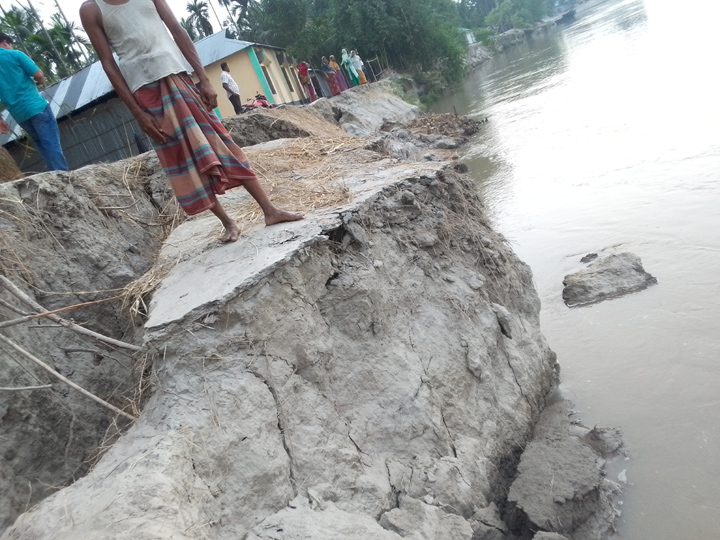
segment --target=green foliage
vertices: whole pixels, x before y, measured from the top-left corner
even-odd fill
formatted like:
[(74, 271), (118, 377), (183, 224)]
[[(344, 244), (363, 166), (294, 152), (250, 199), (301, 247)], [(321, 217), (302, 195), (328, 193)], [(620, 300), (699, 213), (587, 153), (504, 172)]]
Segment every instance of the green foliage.
[(495, 7), (498, 2), (495, 0), (460, 0), (458, 4), (458, 12), (463, 26), (469, 28), (477, 28), (483, 26), (485, 18)]
[(297, 42), (308, 21), (308, 2), (305, 0), (264, 0), (262, 3), (262, 12), (263, 22), (268, 32), (267, 36), (270, 43), (274, 45), (287, 48)]
[(186, 6), (186, 10), (189, 14), (186, 24), (193, 27), (197, 39), (201, 39), (214, 33), (213, 27), (209, 19), (208, 6), (207, 2), (204, 0), (191, 0)]
[(319, 66), (319, 59), (323, 56), (327, 56), (334, 53), (328, 53), (327, 51), (332, 49), (329, 38), (332, 34), (331, 28), (328, 20), (319, 18), (309, 21), (302, 30), (293, 44), (288, 47), (289, 54), (298, 59), (306, 59), (316, 66)]
[(495, 39), (496, 35), (495, 31), (490, 28), (485, 27), (481, 28), (477, 28), (473, 31), (476, 41), (491, 49), (495, 49)]
[(360, 2), (353, 0), (330, 0), (331, 16), (335, 30), (335, 41), (339, 47), (358, 49), (363, 57), (379, 56), (383, 62), (397, 68), (420, 72), (438, 69), (449, 82), (457, 80), (463, 75), (466, 46), (459, 30), (459, 20), (455, 3), (451, 0), (367, 0)]
[(416, 106), (421, 106), (423, 105), (418, 95), (418, 89), (417, 85), (413, 79), (409, 77), (401, 75), (397, 75), (390, 78), (391, 90), (395, 96), (397, 96), (406, 102)]
[(470, 28), (479, 28), (485, 26), (493, 27), (496, 32), (500, 33), (513, 28), (522, 28), (527, 27), (537, 22), (547, 15), (551, 6), (554, 2), (550, 0), (459, 0), (458, 11), (463, 25)]
[(525, 28), (542, 19), (547, 14), (547, 9), (546, 0), (500, 0), (494, 9), (486, 16), (485, 21), (486, 25), (495, 28), (498, 34), (513, 28)]
[(180, 18), (180, 24), (186, 31), (193, 42), (198, 40), (198, 36), (193, 23), (189, 18)]
[(460, 79), (464, 73), (464, 65), (467, 47), (464, 37), (459, 31), (460, 21), (456, 0), (218, 0), (227, 8), (231, 21), (241, 39), (285, 47), (292, 56), (318, 66), (321, 57), (334, 54), (339, 61), (341, 49), (357, 49), (364, 60), (378, 58), (381, 65), (416, 73), (438, 71), (444, 85)]
[(261, 4), (260, 0), (218, 0), (219, 4), (227, 9), (228, 13), (228, 17), (223, 26), (231, 29), (235, 38), (253, 42), (264, 41), (262, 38), (261, 8)]

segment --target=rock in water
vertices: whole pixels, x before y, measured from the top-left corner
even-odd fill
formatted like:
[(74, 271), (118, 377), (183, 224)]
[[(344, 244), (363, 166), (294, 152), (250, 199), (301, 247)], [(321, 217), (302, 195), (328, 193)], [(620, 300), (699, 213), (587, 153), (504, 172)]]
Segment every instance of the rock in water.
[(578, 430), (582, 430), (569, 401), (557, 397), (543, 412), (535, 428), (534, 438), (525, 449), (517, 469), (518, 475), (510, 487), (506, 509), (506, 520), (511, 532), (522, 538), (528, 538), (533, 531), (538, 531), (533, 540), (559, 540), (570, 538), (577, 540), (595, 540), (607, 537), (617, 513), (612, 501), (619, 491), (619, 486), (605, 478), (605, 459), (617, 454), (616, 450), (622, 445), (622, 434), (617, 430), (611, 430), (617, 442), (617, 448), (608, 454), (605, 447), (589, 444), (589, 439), (601, 436), (594, 429), (578, 436)]
[(573, 307), (597, 303), (608, 299), (617, 298), (633, 292), (643, 290), (653, 284), (657, 284), (657, 279), (645, 271), (639, 257), (631, 253), (626, 252), (611, 255), (595, 260), (585, 269), (566, 276), (563, 281), (563, 299), (568, 307)]

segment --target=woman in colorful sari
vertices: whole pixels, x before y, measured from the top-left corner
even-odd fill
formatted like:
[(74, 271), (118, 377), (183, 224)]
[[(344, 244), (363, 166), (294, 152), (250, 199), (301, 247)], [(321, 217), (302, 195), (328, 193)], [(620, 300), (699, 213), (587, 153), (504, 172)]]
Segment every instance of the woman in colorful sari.
[(309, 65), (307, 62), (301, 62), (298, 66), (299, 82), (303, 87), (310, 97), (312, 102), (316, 101), (317, 97), (315, 92), (314, 87), (310, 78), (308, 69)]
[(349, 76), (352, 86), (355, 86), (359, 84), (358, 74), (354, 67), (352, 62), (346, 50), (347, 49), (342, 49), (342, 66)]
[(352, 50), (350, 55), (350, 59), (353, 66), (358, 75), (359, 83), (362, 84), (366, 84), (367, 80), (364, 74), (364, 64), (361, 59), (356, 50)]
[(349, 87), (342, 70), (338, 63), (336, 61), (334, 55), (330, 55), (329, 60), (329, 64), (331, 68), (335, 71), (337, 81), (341, 92), (347, 90)]
[(321, 60), (321, 69), (325, 77), (331, 92), (333, 96), (340, 94), (341, 91), (337, 80), (335, 71), (331, 67), (326, 57), (323, 56)]

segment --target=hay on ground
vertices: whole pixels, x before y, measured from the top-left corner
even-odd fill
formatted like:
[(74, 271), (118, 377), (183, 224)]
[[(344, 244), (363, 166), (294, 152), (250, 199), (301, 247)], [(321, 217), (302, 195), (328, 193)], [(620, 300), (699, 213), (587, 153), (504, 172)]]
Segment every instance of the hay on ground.
[(0, 147), (0, 183), (7, 182), (24, 177), (24, 175), (17, 165), (13, 158), (5, 148)]
[(405, 124), (406, 128), (415, 133), (436, 134), (453, 137), (463, 136), (467, 137), (476, 134), (483, 122), (466, 116), (458, 116), (447, 113), (442, 114), (428, 114), (415, 119)]
[[(327, 208), (335, 208), (348, 203), (352, 198), (351, 191), (342, 179), (365, 163), (382, 159), (386, 156), (367, 149), (368, 140), (343, 136), (331, 138), (308, 137), (290, 140), (274, 150), (248, 148), (246, 152), (255, 171), (269, 197), (276, 206), (308, 214)], [(148, 272), (126, 286), (123, 292), (125, 306), (135, 318), (147, 316), (148, 307), (146, 299), (159, 285), (182, 256), (178, 255), (173, 259), (160, 259)], [(248, 196), (242, 198), (241, 202), (234, 204), (223, 202), (230, 216), (235, 219), (242, 233), (263, 222), (263, 214), (256, 202)], [(218, 221), (217, 227), (208, 230), (207, 241), (211, 242), (220, 236), (222, 228)]]

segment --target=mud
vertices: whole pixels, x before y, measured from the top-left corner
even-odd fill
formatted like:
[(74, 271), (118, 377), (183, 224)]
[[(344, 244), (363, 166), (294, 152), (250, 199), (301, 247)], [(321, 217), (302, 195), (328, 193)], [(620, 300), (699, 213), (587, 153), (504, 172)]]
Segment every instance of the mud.
[[(215, 218), (180, 219), (152, 157), (68, 173), (48, 173), (6, 185), (15, 217), (6, 223), (7, 248), (15, 250), (5, 271), (50, 308), (117, 290), (143, 275), (149, 285), (139, 297), (146, 308), (134, 320), (119, 301), (77, 313), (78, 320), (144, 348), (121, 369), (112, 362), (62, 364), (64, 330), (15, 327), (8, 335), (53, 361), (70, 376), (140, 417), (83, 476), (65, 471), (98, 448), (104, 429), (75, 445), (72, 422), (92, 418), (118, 432), (119, 423), (97, 406), (65, 393), (70, 424), (42, 425), (27, 433), (28, 418), (50, 418), (47, 405), (38, 408), (31, 394), (0, 397), (15, 430), (3, 443), (6, 449), (33, 448), (38, 458), (6, 453), (15, 468), (2, 468), (6, 523), (25, 510), (1, 538), (28, 539), (293, 538), (526, 539), (539, 529), (584, 539), (580, 518), (557, 526), (543, 488), (553, 467), (568, 471), (567, 484), (590, 488), (562, 491), (569, 508), (577, 497), (586, 501), (572, 512), (607, 525), (613, 518), (603, 505), (600, 448), (622, 448), (602, 431), (576, 430), (567, 414), (555, 413), (550, 427), (538, 422), (558, 381), (558, 365), (539, 329), (539, 302), (530, 271), (486, 221), (483, 203), (452, 157), (471, 124), (450, 118), (408, 123), (420, 114), (376, 84), (290, 112), (271, 129), (270, 117), (287, 111), (256, 114), (258, 128), (248, 138), (307, 132), (310, 137), (273, 140), (246, 149), (276, 201), (297, 201), (308, 213), (302, 221), (264, 228), (243, 190), (232, 190), (222, 202), (243, 226), (242, 239), (231, 245), (218, 245)], [(22, 492), (25, 481), (66, 487), (53, 495)], [(96, 369), (111, 369), (118, 379), (106, 387), (92, 385), (101, 377)], [(1, 295), (3, 317), (20, 306)], [(23, 370), (8, 371), (20, 385)]]

